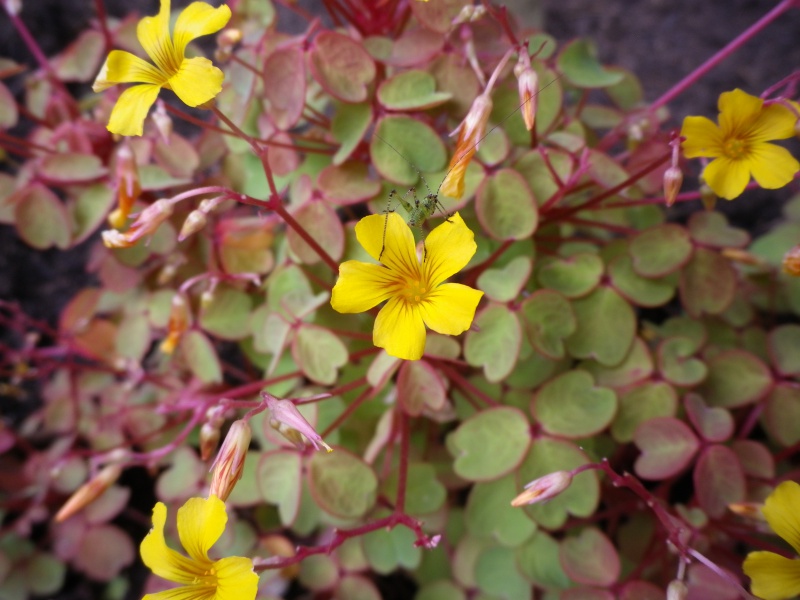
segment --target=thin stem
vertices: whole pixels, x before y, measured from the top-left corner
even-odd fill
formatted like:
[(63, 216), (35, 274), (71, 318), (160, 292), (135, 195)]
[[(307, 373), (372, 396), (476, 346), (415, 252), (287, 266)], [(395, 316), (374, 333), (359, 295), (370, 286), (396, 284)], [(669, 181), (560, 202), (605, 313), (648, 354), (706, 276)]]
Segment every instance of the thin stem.
[(409, 449), (409, 436), (408, 417), (402, 409), (397, 408), (395, 412), (395, 417), (398, 421), (398, 425), (400, 441), (400, 449), (398, 479), (397, 496), (395, 504), (395, 510), (400, 513), (404, 512), (405, 508), (406, 487), (408, 471)]

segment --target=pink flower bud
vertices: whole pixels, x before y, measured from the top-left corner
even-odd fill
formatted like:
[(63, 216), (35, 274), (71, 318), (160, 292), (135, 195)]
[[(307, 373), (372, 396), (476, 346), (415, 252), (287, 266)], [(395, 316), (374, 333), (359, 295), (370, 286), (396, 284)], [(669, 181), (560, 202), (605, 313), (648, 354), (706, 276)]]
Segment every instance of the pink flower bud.
[(688, 595), (688, 588), (685, 583), (679, 580), (675, 579), (670, 582), (667, 589), (667, 600), (685, 600)]
[(103, 231), (101, 235), (104, 243), (108, 248), (125, 248), (133, 246), (139, 239), (155, 231), (161, 223), (165, 221), (173, 213), (173, 204), (172, 200), (162, 199), (157, 201), (149, 206), (139, 214), (136, 220), (126, 232), (122, 233), (115, 230), (111, 230)]
[(248, 421), (242, 419), (236, 421), (232, 424), (215, 460), (211, 468), (213, 472), (210, 493), (225, 501), (233, 490), (234, 486), (242, 476), (245, 460), (251, 439), (251, 428)]
[(217, 448), (221, 434), (218, 424), (207, 422), (201, 426), (200, 433), (200, 446), (201, 460), (205, 461), (209, 459), (212, 454)]
[(141, 191), (138, 169), (133, 152), (126, 143), (119, 147), (116, 158), (115, 174), (118, 199), (118, 207), (109, 215), (108, 220), (112, 227), (119, 229), (124, 226), (130, 212)]
[(173, 353), (184, 332), (188, 329), (191, 315), (190, 315), (188, 302), (185, 296), (181, 293), (176, 293), (172, 299), (168, 325), (168, 335), (162, 342), (159, 348), (162, 353), (169, 354)]
[(800, 245), (797, 245), (786, 253), (783, 259), (782, 264), (783, 271), (788, 274), (794, 276), (800, 276)]
[(113, 484), (117, 481), (122, 471), (122, 465), (115, 463), (106, 466), (94, 477), (75, 491), (54, 517), (55, 522), (62, 522), (69, 518), (87, 506), (95, 500)]
[(547, 500), (559, 494), (569, 487), (572, 481), (572, 473), (565, 471), (556, 471), (535, 480), (527, 484), (524, 491), (511, 501), (511, 505), (517, 507), (529, 504), (533, 504)]
[(448, 167), (448, 171), (440, 189), (444, 195), (454, 198), (460, 198), (464, 192), (464, 179), (467, 167), (478, 148), (480, 141), (483, 136), (493, 105), (492, 101), (487, 94), (481, 94), (474, 101), (466, 117), (451, 135), (458, 133), (459, 137), (452, 157)]
[(679, 167), (675, 166), (671, 166), (665, 170), (663, 177), (663, 186), (666, 205), (669, 207), (673, 205), (680, 190), (683, 180), (683, 174)]
[(532, 131), (535, 124), (535, 115), (537, 107), (538, 87), (538, 75), (530, 66), (522, 69), (518, 76), (518, 87), (521, 106), (521, 113), (527, 130)]
[(326, 444), (322, 438), (302, 415), (291, 400), (277, 398), (265, 392), (261, 392), (262, 397), (266, 402), (271, 413), (269, 425), (300, 449), (304, 449), (307, 441), (318, 451), (323, 446), (328, 452), (332, 452), (332, 448)]
[(193, 210), (186, 218), (182, 226), (178, 239), (179, 243), (183, 241), (188, 237), (201, 230), (207, 225), (207, 215), (199, 210)]

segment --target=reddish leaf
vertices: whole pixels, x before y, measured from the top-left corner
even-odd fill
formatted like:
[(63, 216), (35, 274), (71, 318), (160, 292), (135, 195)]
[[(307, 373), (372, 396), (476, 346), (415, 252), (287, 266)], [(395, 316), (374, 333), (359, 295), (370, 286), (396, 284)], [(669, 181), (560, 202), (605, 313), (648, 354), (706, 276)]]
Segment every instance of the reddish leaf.
[(302, 51), (296, 47), (290, 47), (277, 50), (271, 54), (265, 63), (263, 73), (265, 98), (268, 103), (268, 112), (275, 126), (284, 131), (294, 126), (300, 118), (305, 105), (306, 83), (305, 61)]
[(634, 468), (639, 476), (646, 479), (659, 480), (671, 477), (681, 472), (690, 462), (700, 445), (698, 439), (689, 427), (681, 421), (672, 417), (661, 417), (648, 420), (640, 425), (634, 433), (634, 441), (643, 453), (637, 458)]
[(697, 499), (702, 509), (712, 518), (721, 518), (726, 512), (728, 504), (741, 501), (745, 500), (746, 484), (743, 470), (737, 456), (730, 448), (720, 445), (713, 445), (706, 449), (699, 457), (693, 474)]

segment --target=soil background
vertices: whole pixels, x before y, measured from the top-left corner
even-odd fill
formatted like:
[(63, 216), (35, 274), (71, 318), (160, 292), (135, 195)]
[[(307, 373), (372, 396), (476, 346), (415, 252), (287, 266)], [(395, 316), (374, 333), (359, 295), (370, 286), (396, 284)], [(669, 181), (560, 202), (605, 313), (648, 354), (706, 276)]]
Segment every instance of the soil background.
[[(543, 0), (510, 0), (510, 9), (524, 24), (542, 28), (563, 43), (579, 36), (593, 39), (602, 62), (621, 65), (640, 76), (647, 100), (652, 101), (775, 6), (775, 0)], [(737, 87), (755, 95), (796, 70), (800, 64), (800, 10), (795, 10), (771, 25), (669, 106), (676, 127), (687, 113), (715, 117), (718, 94)], [(92, 282), (84, 267), (95, 238), (68, 252), (55, 251), (37, 252), (20, 242), (12, 228), (0, 225), (0, 299), (19, 302), (27, 314), (54, 324), (62, 307), (78, 290)], [(23, 0), (22, 17), (47, 55), (54, 55), (72, 41), (94, 16), (93, 0)], [(782, 189), (776, 193), (750, 191), (745, 198), (722, 206), (734, 224), (759, 233), (780, 217), (780, 207), (791, 191)], [(5, 15), (0, 10), (0, 55), (33, 65), (33, 61)], [(105, 0), (108, 14), (119, 17), (135, 11), (142, 15), (157, 13), (158, 0)], [(80, 600), (94, 598), (98, 589), (71, 578), (72, 588), (58, 596), (58, 600)], [(394, 579), (384, 587), (385, 599), (412, 598), (412, 588)], [(300, 1), (301, 5), (320, 15), (321, 2)], [(145, 575), (140, 564), (129, 573), (133, 582)], [(132, 583), (129, 598), (140, 598), (136, 583)], [(302, 23), (280, 27), (284, 30), (300, 31)], [(173, 0), (173, 9), (187, 5), (187, 0)], [(294, 16), (281, 10), (281, 23)], [(0, 397), (0, 415), (7, 401)], [(679, 220), (683, 217), (679, 210), (672, 217)]]

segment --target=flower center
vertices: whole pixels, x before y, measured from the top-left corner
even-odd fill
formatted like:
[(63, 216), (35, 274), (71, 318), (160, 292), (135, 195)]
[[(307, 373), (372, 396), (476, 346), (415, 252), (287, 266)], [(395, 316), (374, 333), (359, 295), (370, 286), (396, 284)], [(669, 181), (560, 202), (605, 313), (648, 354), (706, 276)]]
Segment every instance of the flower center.
[(732, 159), (740, 159), (746, 156), (747, 150), (747, 145), (744, 140), (737, 138), (732, 138), (725, 141), (723, 149), (726, 156)]
[(215, 569), (211, 567), (203, 572), (199, 576), (195, 576), (193, 583), (195, 585), (199, 585), (203, 586), (216, 588), (218, 585), (218, 580)]
[(426, 294), (429, 290), (424, 286), (426, 282), (421, 282), (418, 280), (408, 280), (404, 292), (404, 296), (409, 303), (418, 303), (425, 299)]

